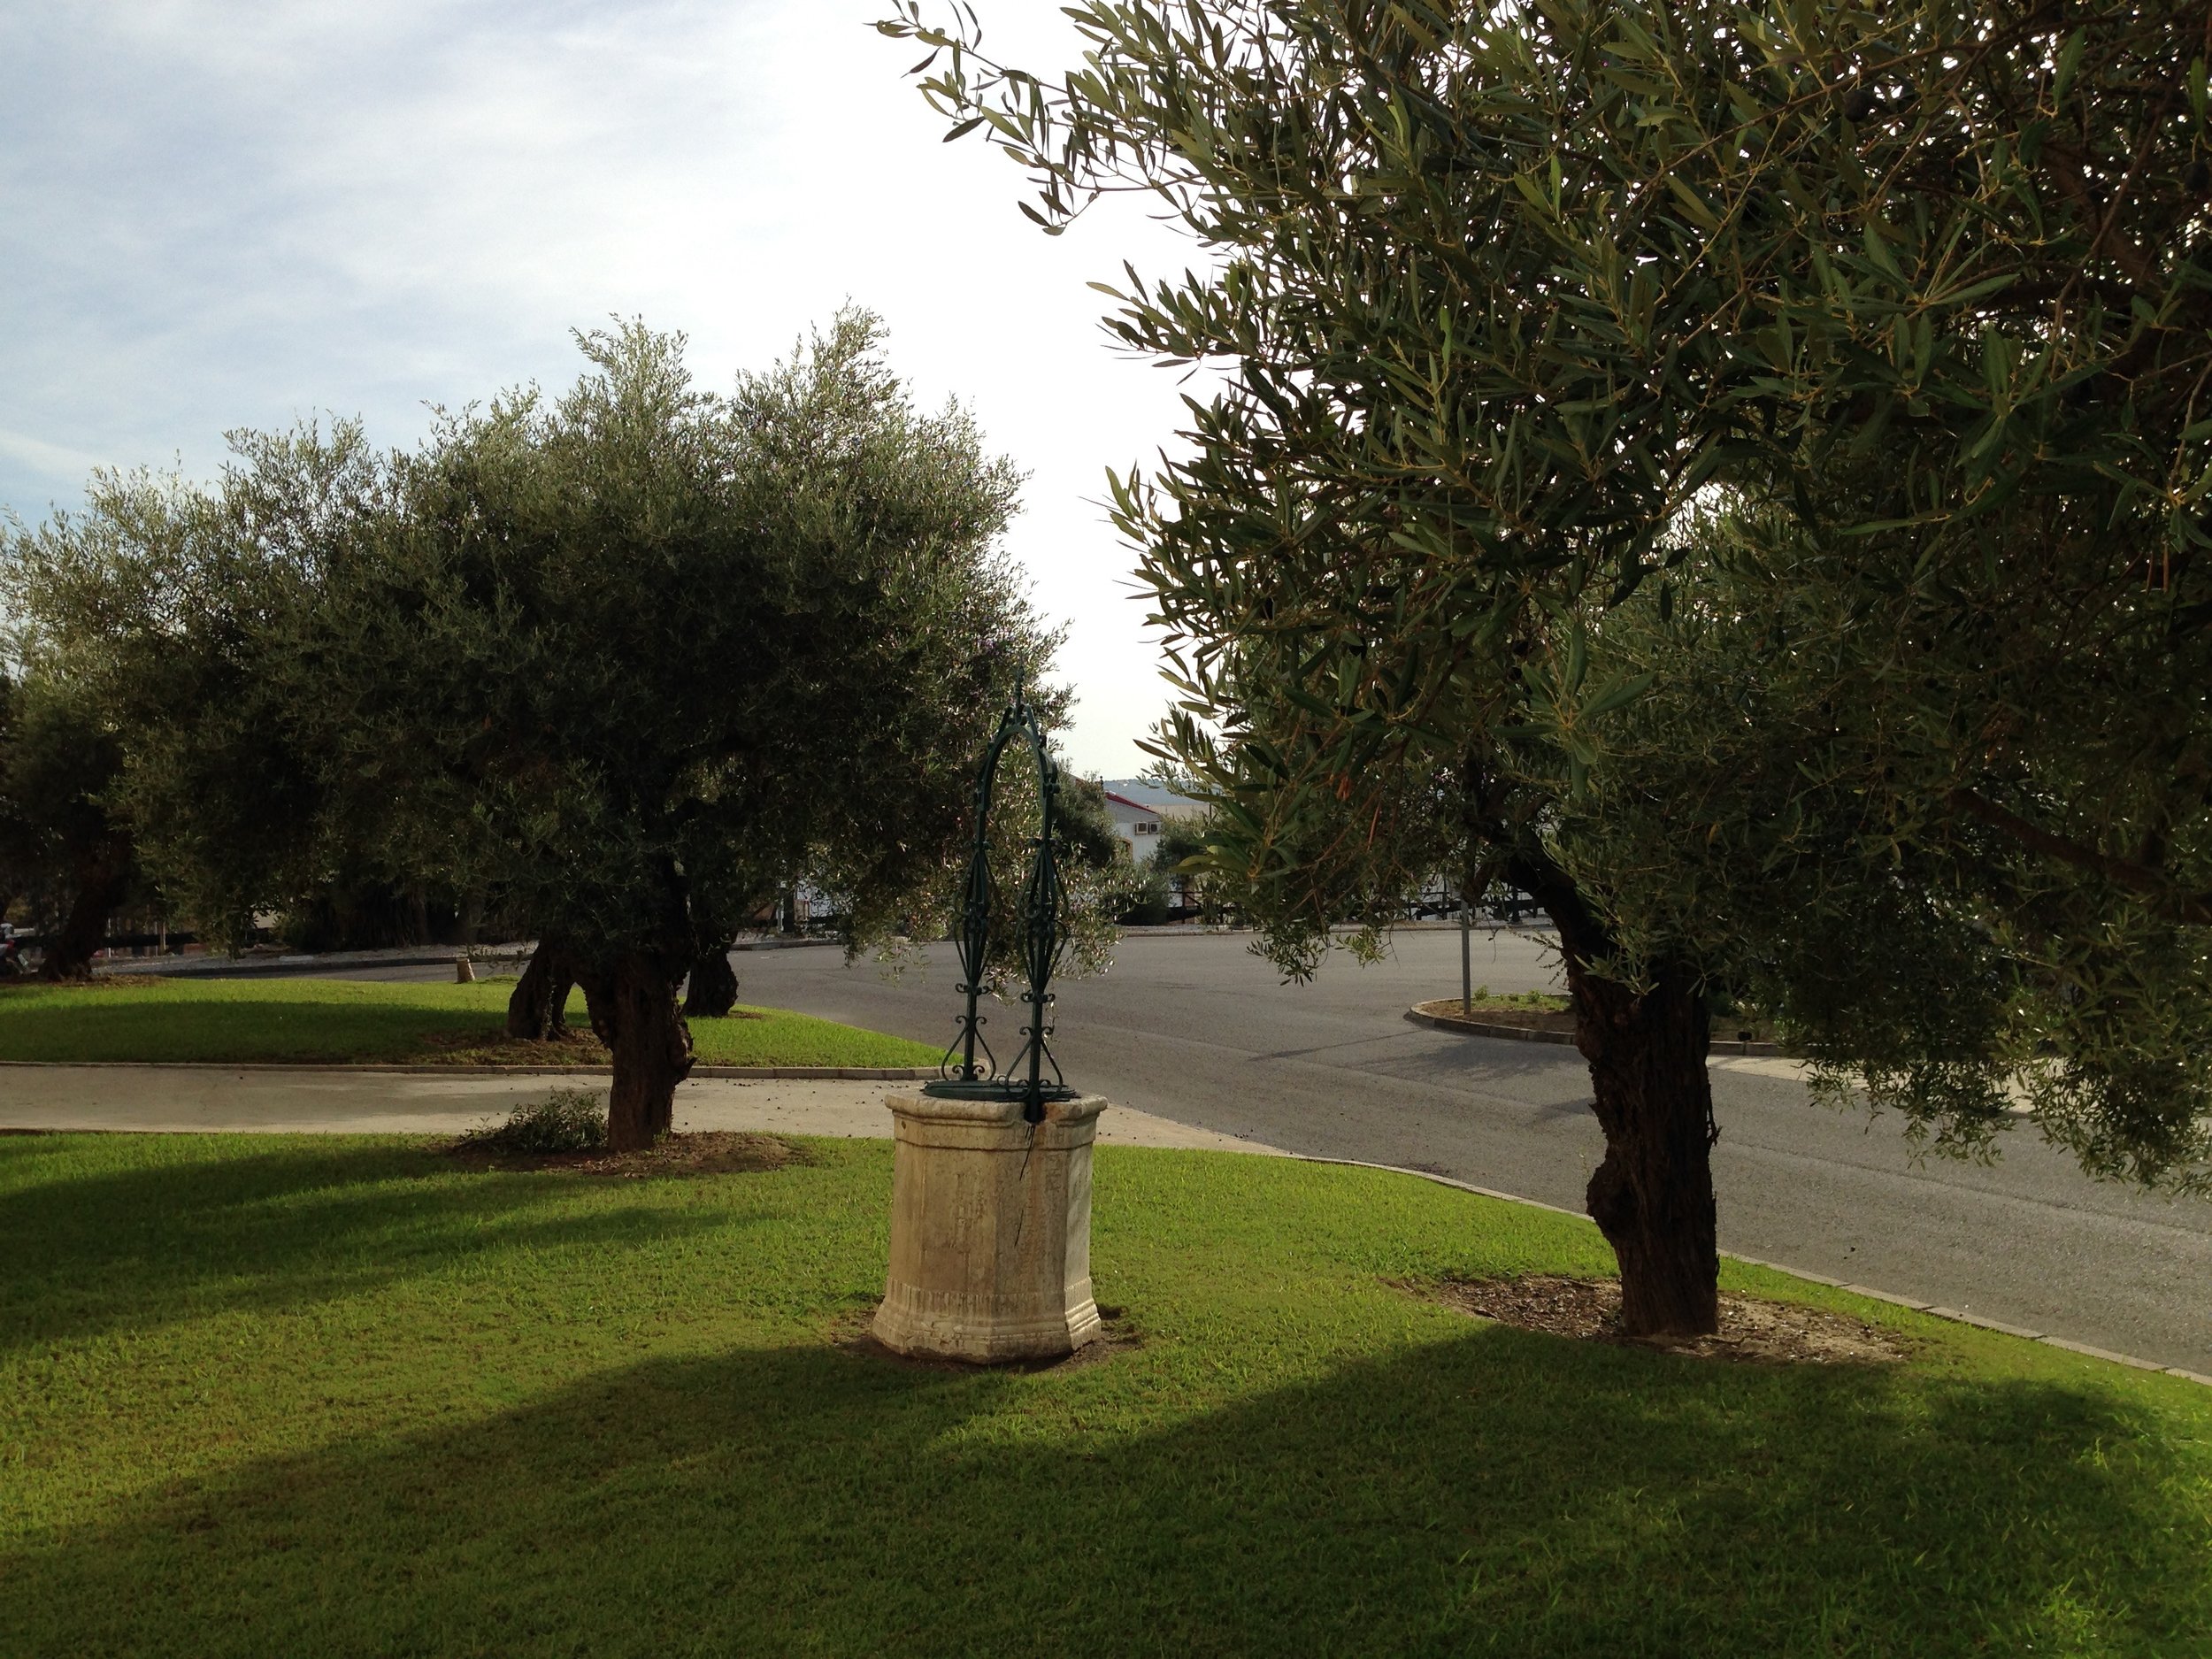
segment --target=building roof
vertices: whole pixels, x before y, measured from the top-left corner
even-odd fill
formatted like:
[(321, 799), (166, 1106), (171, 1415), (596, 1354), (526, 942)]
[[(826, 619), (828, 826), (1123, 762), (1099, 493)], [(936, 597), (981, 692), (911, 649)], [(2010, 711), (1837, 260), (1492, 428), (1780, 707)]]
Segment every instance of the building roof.
[(1175, 791), (1133, 779), (1103, 780), (1103, 787), (1110, 803), (1138, 811), (1157, 815), (1196, 812), (1203, 810), (1201, 803)]

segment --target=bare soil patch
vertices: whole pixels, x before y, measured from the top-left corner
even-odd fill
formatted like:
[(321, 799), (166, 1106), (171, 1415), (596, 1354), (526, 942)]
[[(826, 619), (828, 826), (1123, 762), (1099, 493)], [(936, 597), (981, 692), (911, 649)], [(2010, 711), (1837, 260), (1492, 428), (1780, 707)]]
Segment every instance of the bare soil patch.
[(699, 1132), (667, 1134), (649, 1149), (624, 1154), (596, 1150), (550, 1153), (490, 1152), (477, 1144), (459, 1141), (445, 1149), (445, 1156), (467, 1167), (488, 1171), (553, 1170), (626, 1179), (760, 1172), (814, 1162), (802, 1146), (773, 1135), (746, 1132)]
[(542, 1041), (509, 1037), (503, 1026), (490, 1026), (479, 1031), (426, 1033), (419, 1040), (439, 1061), (461, 1065), (605, 1066), (611, 1063), (610, 1052), (588, 1028), (570, 1027), (564, 1035)]
[(833, 1347), (849, 1355), (907, 1370), (957, 1373), (1004, 1371), (1025, 1373), (1076, 1371), (1101, 1363), (1142, 1346), (1142, 1336), (1122, 1307), (1099, 1304), (1102, 1331), (1092, 1341), (1062, 1357), (988, 1364), (948, 1358), (902, 1355), (885, 1346), (872, 1333), (873, 1307), (849, 1312), (835, 1322), (830, 1339)]
[(1893, 1333), (1834, 1311), (1723, 1291), (1719, 1333), (1710, 1337), (1631, 1339), (1619, 1330), (1620, 1287), (1617, 1280), (1532, 1275), (1515, 1279), (1402, 1286), (1471, 1314), (1519, 1328), (1575, 1339), (1653, 1348), (1701, 1358), (1777, 1364), (1870, 1364), (1896, 1362), (1907, 1356), (1907, 1344)]

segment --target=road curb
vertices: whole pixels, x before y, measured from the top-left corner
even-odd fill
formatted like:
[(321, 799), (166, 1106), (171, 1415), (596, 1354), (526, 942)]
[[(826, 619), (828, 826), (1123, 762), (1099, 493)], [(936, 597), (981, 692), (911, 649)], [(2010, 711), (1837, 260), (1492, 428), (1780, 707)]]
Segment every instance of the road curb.
[(1573, 1033), (1487, 1022), (1463, 1016), (1442, 1016), (1427, 1013), (1417, 1007), (1408, 1007), (1403, 1017), (1410, 1023), (1463, 1034), (1559, 1046), (1572, 1046)]
[[(1406, 1009), (1404, 1018), (1410, 1022), (1440, 1030), (1484, 1037), (1571, 1047), (1575, 1041), (1573, 1033), (1545, 1030), (1488, 1022), (1464, 1016), (1432, 1014), (1417, 1005)], [(1786, 1050), (1777, 1043), (1715, 1039), (1709, 1043), (1709, 1055), (1786, 1056)]]
[(229, 956), (213, 954), (137, 957), (112, 957), (94, 965), (94, 979), (137, 976), (164, 978), (221, 977), (252, 977), (260, 972), (312, 978), (314, 970), (451, 966), (457, 956), (467, 954), (459, 948), (404, 948), (388, 952), (368, 951)]
[[(249, 1073), (303, 1072), (354, 1075), (426, 1075), (449, 1077), (611, 1077), (611, 1066), (471, 1065), (283, 1063), (141, 1062), (62, 1062), (0, 1061), (0, 1069), (187, 1071)], [(689, 1079), (817, 1080), (924, 1081), (939, 1077), (938, 1068), (766, 1067), (701, 1066), (693, 1067)]]
[[(2037, 1332), (1828, 1276), (1728, 1251), (1719, 1251), (1724, 1259), (1770, 1271), (1941, 1319), (2011, 1336), (2134, 1369), (2162, 1374), (2212, 1387), (2212, 1376)], [(1290, 1156), (1300, 1162), (1367, 1169), (1409, 1176), (1473, 1194), (1542, 1210), (1588, 1223), (1588, 1216), (1559, 1206), (1481, 1187), (1429, 1171), (1350, 1159), (1291, 1153)]]

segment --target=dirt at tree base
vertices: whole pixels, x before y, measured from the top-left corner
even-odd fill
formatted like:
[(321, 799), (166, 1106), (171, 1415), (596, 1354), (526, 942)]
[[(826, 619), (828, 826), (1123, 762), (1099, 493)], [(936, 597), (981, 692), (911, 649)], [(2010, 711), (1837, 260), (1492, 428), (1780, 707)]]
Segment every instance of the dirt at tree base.
[(1867, 1364), (1893, 1363), (1907, 1357), (1907, 1345), (1893, 1333), (1834, 1311), (1724, 1291), (1720, 1296), (1720, 1333), (1710, 1337), (1628, 1338), (1619, 1331), (1620, 1286), (1617, 1280), (1532, 1275), (1514, 1279), (1401, 1286), (1463, 1311), (1525, 1330), (1713, 1359), (1776, 1364)]
[(650, 1149), (625, 1153), (594, 1150), (553, 1153), (494, 1152), (463, 1140), (446, 1148), (446, 1156), (465, 1166), (486, 1171), (566, 1171), (587, 1174), (630, 1179), (651, 1177), (763, 1172), (815, 1161), (803, 1148), (773, 1134), (717, 1131), (665, 1134)]
[(510, 1037), (503, 1026), (488, 1026), (474, 1031), (426, 1033), (420, 1040), (422, 1048), (432, 1052), (428, 1057), (454, 1065), (511, 1065), (604, 1067), (610, 1064), (611, 1054), (588, 1026), (570, 1026), (563, 1034), (542, 1041)]
[[(501, 1025), (469, 1031), (426, 1033), (420, 1040), (422, 1048), (431, 1052), (419, 1057), (453, 1065), (518, 1065), (551, 1067), (604, 1068), (611, 1063), (611, 1054), (590, 1028), (580, 1021), (553, 1038), (536, 1040), (511, 1037)], [(765, 1015), (737, 1010), (728, 1016), (711, 1017), (733, 1022), (764, 1019)]]

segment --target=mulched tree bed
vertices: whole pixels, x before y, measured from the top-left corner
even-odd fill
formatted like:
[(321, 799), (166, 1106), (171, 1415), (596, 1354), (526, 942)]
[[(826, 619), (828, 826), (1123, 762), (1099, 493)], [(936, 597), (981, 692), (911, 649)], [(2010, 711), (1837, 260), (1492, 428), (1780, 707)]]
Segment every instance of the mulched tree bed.
[(570, 1027), (562, 1034), (541, 1041), (511, 1037), (503, 1025), (461, 1032), (426, 1033), (419, 1041), (441, 1060), (460, 1064), (516, 1064), (552, 1066), (604, 1067), (610, 1064), (611, 1054), (588, 1027)]
[(1725, 1292), (1721, 1293), (1721, 1333), (1711, 1337), (1631, 1339), (1619, 1331), (1620, 1287), (1617, 1280), (1530, 1274), (1520, 1278), (1406, 1286), (1454, 1308), (1501, 1324), (1567, 1338), (1654, 1348), (1701, 1358), (1783, 1364), (1864, 1364), (1893, 1363), (1907, 1357), (1907, 1347), (1896, 1334), (1832, 1310)]
[(650, 1149), (615, 1154), (603, 1149), (541, 1153), (493, 1150), (465, 1139), (446, 1148), (446, 1156), (472, 1169), (506, 1171), (547, 1170), (631, 1179), (651, 1177), (762, 1172), (816, 1161), (803, 1148), (775, 1135), (746, 1132), (699, 1132), (664, 1134)]

